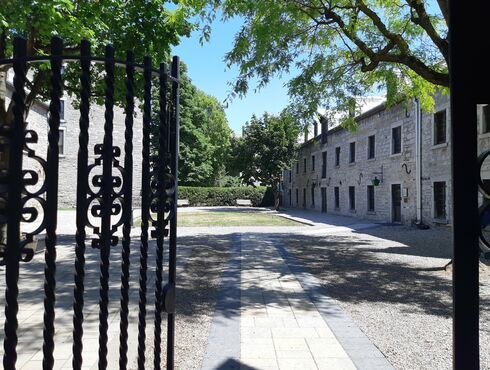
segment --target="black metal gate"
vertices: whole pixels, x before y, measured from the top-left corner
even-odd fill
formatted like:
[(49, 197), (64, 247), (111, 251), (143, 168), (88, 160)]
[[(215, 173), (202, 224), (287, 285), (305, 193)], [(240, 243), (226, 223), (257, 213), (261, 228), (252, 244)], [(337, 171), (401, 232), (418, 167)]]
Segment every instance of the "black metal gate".
[[(132, 197), (134, 188), (141, 189), (141, 226), (139, 259), (138, 369), (151, 367), (145, 360), (145, 347), (147, 312), (147, 281), (153, 277), (147, 275), (148, 251), (154, 245), (156, 257), (155, 266), (154, 368), (161, 368), (162, 313), (167, 312), (167, 368), (172, 369), (174, 364), (177, 192), (179, 125), (179, 58), (173, 57), (170, 74), (163, 62), (158, 69), (152, 69), (151, 58), (145, 57), (142, 65), (136, 63), (132, 52), (128, 51), (126, 61), (115, 60), (113, 46), (105, 46), (105, 57), (92, 57), (89, 42), (82, 41), (79, 55), (62, 55), (63, 45), (61, 38), (54, 37), (51, 42), (51, 52), (49, 57), (26, 57), (26, 40), (16, 37), (13, 44), (13, 59), (0, 60), (0, 66), (10, 64), (14, 71), (12, 100), (14, 104), (12, 123), (0, 128), (4, 153), (8, 151), (8, 169), (1, 174), (2, 191), (0, 197), (4, 205), (1, 210), (5, 224), (6, 242), (0, 246), (0, 256), (5, 266), (5, 328), (3, 365), (5, 369), (15, 369), (17, 357), (18, 305), (20, 261), (30, 262), (34, 252), (28, 248), (35, 235), (45, 232), (44, 304), (43, 331), (43, 368), (52, 370), (55, 332), (56, 271), (58, 206), (60, 101), (63, 81), (63, 63), (80, 63), (80, 89), (76, 200), (76, 224), (73, 303), (72, 368), (81, 369), (83, 362), (82, 349), (84, 330), (84, 301), (85, 257), (88, 240), (87, 228), (95, 235), (90, 245), (100, 251), (100, 271), (98, 333), (98, 369), (106, 369), (108, 350), (109, 258), (111, 253), (121, 253), (121, 267), (119, 318), (119, 369), (128, 368), (128, 317), (130, 254), (137, 253), (130, 248), (133, 210)], [(37, 141), (37, 132), (26, 128), (26, 75), (29, 63), (49, 63), (51, 75), (49, 85), (50, 92), (47, 158), (42, 158), (29, 146)], [(103, 66), (105, 114), (103, 128), (103, 142), (94, 146), (95, 161), (90, 161), (89, 126), (98, 124), (90, 121), (90, 108), (92, 69), (95, 65)], [(121, 149), (113, 143), (114, 100), (116, 76), (115, 67), (124, 67), (125, 104), (124, 158), (120, 161)], [(143, 107), (141, 184), (133, 184), (133, 129), (135, 108), (140, 102)], [(141, 101), (135, 99), (135, 74), (142, 72), (144, 94)], [(42, 176), (25, 166), (26, 158), (37, 161), (43, 170)], [(168, 246), (168, 281), (164, 286), (164, 243)], [(36, 229), (26, 233), (20, 228), (22, 224), (36, 222), (42, 220)], [(152, 104), (152, 96), (158, 90), (158, 104)], [(41, 185), (33, 193), (29, 187), (37, 183)], [(122, 239), (115, 234), (122, 228)], [(159, 83), (152, 85), (152, 81), (157, 78)], [(38, 207), (30, 206), (37, 201)]]

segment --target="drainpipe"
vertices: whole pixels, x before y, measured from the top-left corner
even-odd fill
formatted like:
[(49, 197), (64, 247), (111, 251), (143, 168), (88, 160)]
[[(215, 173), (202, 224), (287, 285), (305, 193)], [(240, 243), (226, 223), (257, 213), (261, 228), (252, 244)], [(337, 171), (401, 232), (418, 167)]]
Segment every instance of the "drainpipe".
[(422, 135), (421, 114), (420, 101), (415, 97), (415, 114), (416, 122), (415, 137), (416, 167), (416, 211), (417, 225), (422, 225), (422, 178), (422, 157), (421, 153), (422, 145)]

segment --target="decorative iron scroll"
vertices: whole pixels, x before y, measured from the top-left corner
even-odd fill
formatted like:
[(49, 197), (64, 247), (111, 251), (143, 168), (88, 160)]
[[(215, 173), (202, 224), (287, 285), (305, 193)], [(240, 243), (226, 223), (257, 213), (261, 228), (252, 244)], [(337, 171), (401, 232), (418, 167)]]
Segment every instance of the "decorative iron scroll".
[[(133, 186), (141, 186), (141, 234), (139, 240), (132, 241), (139, 243), (139, 288), (139, 299), (138, 330), (138, 369), (149, 368), (145, 360), (147, 315), (148, 250), (155, 247), (156, 254), (154, 338), (154, 369), (161, 369), (162, 312), (168, 312), (166, 366), (169, 370), (174, 368), (176, 245), (179, 107), (179, 59), (174, 57), (170, 74), (163, 62), (158, 70), (152, 69), (150, 57), (145, 57), (143, 65), (135, 63), (133, 52), (128, 51), (125, 61), (116, 60), (113, 46), (107, 45), (104, 58), (91, 56), (90, 43), (85, 40), (80, 44), (80, 56), (64, 56), (62, 40), (54, 36), (51, 45), (51, 55), (44, 57), (26, 57), (27, 43), (23, 38), (14, 38), (14, 58), (0, 60), (0, 65), (12, 65), (14, 72), (13, 86), (14, 120), (0, 127), (0, 150), (8, 156), (0, 159), (0, 223), (2, 229), (0, 241), (0, 263), (5, 264), (6, 284), (5, 331), (3, 365), (5, 369), (15, 369), (17, 356), (17, 330), (19, 261), (29, 262), (33, 259), (35, 250), (29, 246), (38, 234), (45, 232), (45, 268), (43, 334), (43, 368), (52, 369), (54, 365), (56, 262), (58, 203), (60, 100), (63, 86), (62, 65), (67, 62), (80, 62), (79, 121), (77, 167), (75, 256), (74, 264), (72, 369), (81, 369), (83, 365), (83, 341), (85, 270), (85, 256), (88, 227), (95, 236), (91, 241), (92, 247), (100, 251), (99, 340), (98, 369), (107, 369), (108, 343), (109, 270), (110, 253), (120, 253), (115, 247), (121, 243), (119, 366), (122, 370), (128, 367), (128, 344), (131, 235), (133, 216)], [(49, 62), (51, 67), (47, 159), (42, 158), (33, 148), (39, 141), (37, 132), (27, 128), (25, 98), (29, 63)], [(105, 111), (102, 142), (93, 147), (94, 160), (90, 161), (89, 149), (90, 104), (93, 64), (103, 64), (105, 76)], [(135, 76), (136, 72), (143, 72), (142, 173), (140, 184), (133, 184), (133, 134), (135, 115)], [(120, 147), (114, 144), (114, 123), (115, 67), (125, 67), (125, 110), (124, 159)], [(164, 245), (169, 251), (168, 282), (164, 285)], [(158, 120), (154, 116), (152, 90), (158, 88)], [(151, 87), (153, 77), (159, 77), (159, 85)], [(117, 234), (122, 228), (122, 241)], [(29, 224), (33, 225), (29, 231), (24, 227)]]

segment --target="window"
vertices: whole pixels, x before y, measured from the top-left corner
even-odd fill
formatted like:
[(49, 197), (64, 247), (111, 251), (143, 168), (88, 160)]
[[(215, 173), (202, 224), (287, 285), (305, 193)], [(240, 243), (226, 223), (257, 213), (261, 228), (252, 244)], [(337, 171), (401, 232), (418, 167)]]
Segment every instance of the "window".
[(340, 164), (340, 149), (341, 149), (340, 147), (336, 147), (335, 150), (335, 166), (339, 166)]
[(292, 198), (291, 189), (289, 189), (288, 192), (288, 196), (289, 204), (288, 202), (289, 206), (292, 206)]
[(434, 124), (433, 131), (434, 141), (434, 145), (442, 144), (446, 143), (446, 110), (441, 111), (437, 112), (434, 115)]
[(64, 121), (65, 119), (65, 102), (64, 100), (60, 100), (60, 120)]
[(375, 135), (372, 135), (368, 137), (368, 159), (372, 159), (375, 158)]
[(296, 165), (296, 174), (300, 173), (299, 172), (299, 162), (297, 162)]
[(397, 154), (401, 153), (401, 126), (396, 127), (392, 128), (392, 154)]
[(315, 170), (315, 155), (312, 155), (311, 160), (311, 162), (312, 172), (316, 171)]
[(355, 187), (353, 186), (349, 186), (349, 209), (351, 210), (355, 210)]
[(307, 205), (306, 198), (306, 188), (303, 188), (303, 207), (306, 208), (306, 203)]
[(297, 187), (295, 190), (296, 204), (297, 207), (299, 204), (299, 191)]
[(340, 209), (339, 189), (339, 187), (334, 187), (334, 203), (335, 209)]
[(292, 181), (292, 171), (290, 170), (288, 176), (289, 174), (288, 178), (290, 184)]
[(303, 160), (304, 167), (304, 171), (302, 172), (306, 173), (307, 169), (307, 161), (305, 157)]
[(62, 127), (60, 127), (59, 130), (59, 138), (58, 142), (59, 156), (64, 156), (65, 154), (65, 138), (66, 128)]
[(327, 168), (327, 152), (325, 151), (326, 152), (322, 152), (322, 178), (326, 178)]
[(353, 163), (355, 162), (356, 154), (356, 144), (355, 142), (351, 142), (349, 146), (349, 163)]
[(447, 217), (446, 210), (446, 184), (445, 180), (440, 182), (435, 182), (433, 187), (434, 191), (434, 217), (444, 219)]
[(490, 105), (484, 105), (482, 108), (482, 133), (489, 133), (490, 131)]
[(375, 205), (374, 186), (372, 185), (368, 185), (367, 188), (367, 211), (370, 212), (374, 212), (375, 210)]
[(314, 137), (316, 138), (318, 135), (318, 122), (315, 121), (313, 124), (314, 126)]
[(311, 207), (314, 208), (315, 206), (315, 198), (314, 185), (312, 185), (311, 188)]

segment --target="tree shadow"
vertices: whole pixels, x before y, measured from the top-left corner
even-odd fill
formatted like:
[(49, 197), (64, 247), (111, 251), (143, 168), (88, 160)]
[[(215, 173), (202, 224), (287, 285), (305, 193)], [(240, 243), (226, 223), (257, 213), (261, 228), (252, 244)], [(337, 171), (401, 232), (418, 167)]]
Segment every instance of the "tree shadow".
[[(385, 258), (379, 252), (385, 253), (386, 249), (378, 247), (375, 239), (362, 239), (333, 234), (328, 236), (317, 237), (311, 236), (298, 238), (294, 236), (284, 240), (286, 246), (310, 272), (321, 278), (329, 295), (337, 300), (355, 303), (370, 302), (375, 302), (406, 305), (407, 312), (418, 310), (428, 314), (446, 317), (450, 317), (452, 313), (452, 285), (450, 272), (438, 271), (440, 262), (435, 260), (422, 264), (402, 258)], [(411, 246), (404, 246), (398, 251), (398, 247), (389, 248), (387, 253), (406, 255), (406, 251)], [(490, 303), (485, 297), (485, 303)]]

